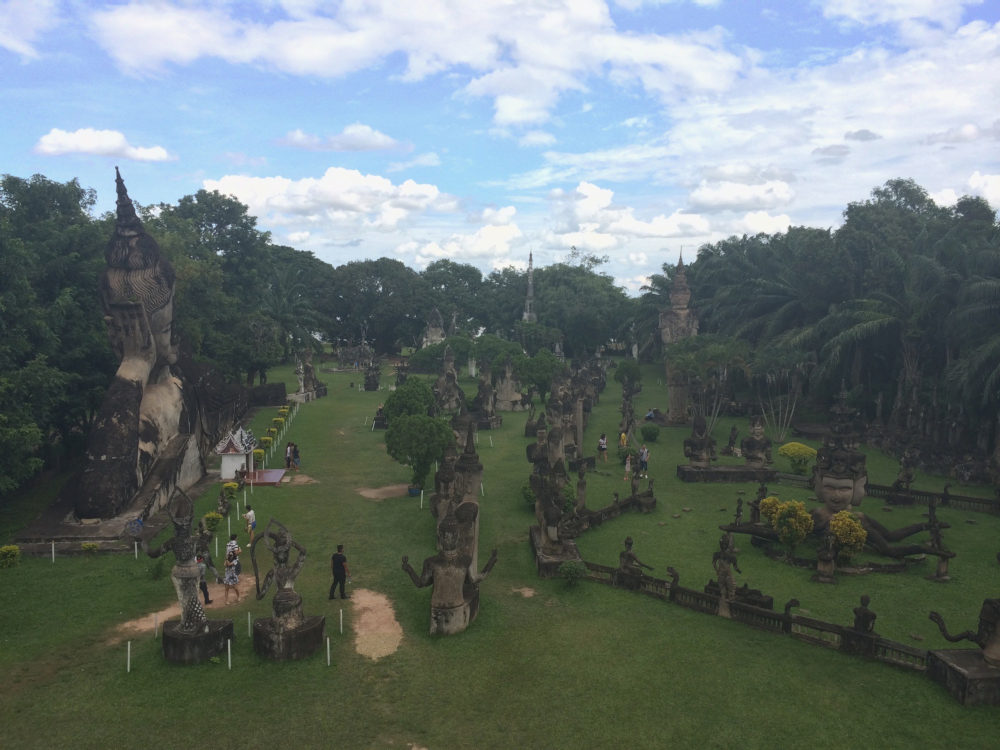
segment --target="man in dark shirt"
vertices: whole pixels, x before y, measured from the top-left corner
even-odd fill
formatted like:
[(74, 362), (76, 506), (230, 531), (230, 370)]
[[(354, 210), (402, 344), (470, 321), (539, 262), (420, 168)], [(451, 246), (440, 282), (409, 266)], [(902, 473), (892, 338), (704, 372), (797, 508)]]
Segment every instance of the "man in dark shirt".
[(341, 598), (344, 599), (350, 598), (345, 593), (344, 587), (346, 580), (350, 573), (347, 563), (347, 559), (343, 552), (343, 544), (338, 544), (336, 553), (332, 555), (331, 563), (333, 578), (333, 583), (330, 590), (329, 599), (336, 599), (335, 590), (339, 583)]

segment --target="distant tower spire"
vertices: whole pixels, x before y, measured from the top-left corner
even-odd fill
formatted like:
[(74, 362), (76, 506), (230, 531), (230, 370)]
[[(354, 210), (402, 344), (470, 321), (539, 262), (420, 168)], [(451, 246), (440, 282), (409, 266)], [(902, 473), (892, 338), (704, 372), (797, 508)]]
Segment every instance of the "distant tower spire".
[(522, 318), (523, 322), (537, 323), (537, 317), (534, 311), (533, 268), (533, 259), (532, 252), (529, 250), (529, 259), (527, 283), (527, 293), (525, 303), (524, 312)]

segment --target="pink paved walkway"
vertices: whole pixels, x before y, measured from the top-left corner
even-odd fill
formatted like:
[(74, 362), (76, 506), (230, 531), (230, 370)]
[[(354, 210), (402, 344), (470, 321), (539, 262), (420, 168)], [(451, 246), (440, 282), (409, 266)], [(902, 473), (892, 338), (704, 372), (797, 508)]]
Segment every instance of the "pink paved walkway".
[(252, 481), (253, 484), (259, 486), (275, 486), (279, 484), (286, 471), (285, 469), (264, 469), (254, 471), (248, 481)]

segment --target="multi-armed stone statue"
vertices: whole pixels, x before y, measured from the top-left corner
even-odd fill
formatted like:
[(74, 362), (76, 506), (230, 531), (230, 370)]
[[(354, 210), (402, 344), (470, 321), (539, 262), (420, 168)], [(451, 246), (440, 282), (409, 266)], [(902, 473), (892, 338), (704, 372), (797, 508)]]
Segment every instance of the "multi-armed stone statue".
[(183, 382), (175, 366), (179, 354), (173, 333), (175, 272), (168, 261), (160, 255), (157, 243), (144, 231), (116, 167), (117, 201), (117, 222), (106, 252), (107, 265), (99, 285), (109, 337), (120, 364), (88, 438), (87, 463), (78, 481), (68, 484), (78, 518), (110, 518), (124, 511), (142, 488), (149, 492), (147, 506), (161, 507), (175, 486), (188, 487), (204, 473), (197, 439), (192, 440), (198, 417), (185, 403)]
[(454, 516), (450, 514), (440, 521), (438, 528), (439, 553), (424, 560), (419, 576), (410, 564), (407, 556), (402, 557), (402, 568), (418, 588), (433, 585), (430, 634), (450, 635), (464, 631), (477, 615), (479, 599), (478, 585), (489, 573), (497, 561), (497, 549), (493, 550), (484, 568), (478, 573), (474, 568), (474, 561), (468, 553), (459, 550), (459, 525)]
[(226, 639), (233, 639), (233, 625), (231, 620), (214, 621), (208, 620), (198, 596), (198, 588), (201, 575), (196, 559), (196, 549), (199, 540), (191, 534), (194, 509), (193, 503), (187, 495), (179, 491), (173, 495), (167, 506), (174, 529), (174, 535), (153, 551), (146, 548), (148, 556), (156, 558), (171, 550), (177, 560), (171, 571), (171, 577), (181, 609), (181, 621), (167, 621), (163, 627), (163, 652), (168, 660), (180, 663), (199, 663), (220, 653), (225, 647)]
[[(255, 651), (262, 656), (277, 660), (289, 660), (303, 658), (312, 654), (322, 644), (325, 622), (324, 616), (304, 616), (301, 595), (294, 590), (294, 581), (304, 565), (306, 554), (305, 548), (294, 540), (286, 527), (272, 518), (264, 529), (264, 533), (255, 539), (250, 551), (257, 585), (256, 597), (259, 601), (266, 595), (272, 584), (277, 587), (272, 602), (273, 617), (256, 619), (253, 625), (253, 638)], [(256, 549), (261, 542), (273, 555), (273, 566), (261, 580), (258, 571)], [(293, 563), (290, 559), (294, 549), (299, 554)]]

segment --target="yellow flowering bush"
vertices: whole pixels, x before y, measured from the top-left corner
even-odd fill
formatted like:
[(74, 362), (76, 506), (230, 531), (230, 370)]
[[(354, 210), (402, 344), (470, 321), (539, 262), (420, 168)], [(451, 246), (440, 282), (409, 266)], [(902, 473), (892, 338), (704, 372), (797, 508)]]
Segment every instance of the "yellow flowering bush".
[(235, 496), (235, 494), (239, 486), (237, 482), (227, 482), (222, 485), (223, 492), (228, 500), (232, 500)]
[(286, 418), (278, 416), (272, 419), (272, 424), (279, 428), (284, 424)]
[(813, 462), (817, 454), (816, 450), (808, 446), (798, 442), (790, 442), (782, 445), (778, 450), (778, 454), (788, 459), (791, 463), (792, 473), (802, 475), (806, 475), (809, 464)]
[(762, 517), (766, 519), (769, 524), (773, 527), (774, 523), (774, 518), (778, 510), (782, 503), (776, 496), (770, 496), (763, 499), (760, 504), (760, 513)]
[(222, 515), (213, 511), (205, 514), (203, 518), (206, 529), (211, 533), (215, 532), (222, 520)]
[(273, 427), (268, 427), (266, 430), (266, 435), (271, 437), (276, 436), (278, 431), (277, 428)]
[(89, 555), (96, 554), (99, 548), (99, 544), (96, 542), (82, 542), (81, 545), (81, 550), (85, 553)]
[(806, 509), (804, 503), (800, 501), (791, 500), (781, 504), (772, 521), (772, 525), (778, 533), (778, 538), (792, 550), (813, 530), (814, 524), (813, 518)]
[(260, 441), (261, 444), (265, 450), (269, 448), (272, 445), (274, 438), (270, 436), (263, 436)]
[(285, 417), (289, 414), (290, 410), (289, 407), (285, 406), (287, 407), (282, 407), (278, 409), (278, 413), (280, 417)]
[(863, 548), (867, 538), (867, 532), (861, 523), (853, 514), (846, 510), (842, 510), (834, 515), (830, 521), (830, 528), (845, 555), (849, 556), (860, 552)]
[(265, 451), (262, 449), (254, 449), (253, 452), (254, 461), (256, 466), (262, 465), (265, 455)]

